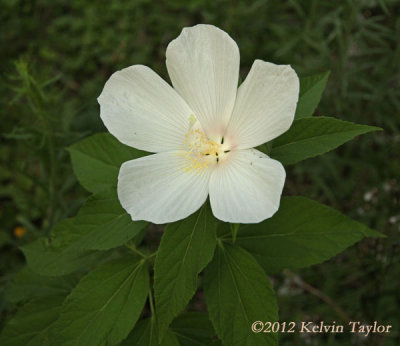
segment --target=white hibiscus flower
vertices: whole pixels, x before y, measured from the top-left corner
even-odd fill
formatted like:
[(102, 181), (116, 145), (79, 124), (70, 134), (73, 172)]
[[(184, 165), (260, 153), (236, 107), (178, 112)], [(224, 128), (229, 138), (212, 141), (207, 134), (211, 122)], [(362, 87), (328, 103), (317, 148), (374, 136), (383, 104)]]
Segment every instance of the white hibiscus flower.
[(183, 29), (181, 34), (167, 46), (166, 63), (173, 88), (148, 67), (141, 65), (135, 65), (114, 73), (107, 82), (98, 100), (101, 107), (100, 116), (110, 133), (124, 144), (156, 154), (126, 162), (121, 166), (118, 181), (118, 194), (121, 204), (134, 220), (146, 220), (157, 224), (173, 222), (188, 216), (200, 208), (209, 196), (213, 214), (220, 220), (233, 223), (257, 223), (272, 216), (278, 210), (286, 173), (281, 163), (253, 148), (277, 137), (287, 130), (293, 121), (299, 92), (299, 80), (294, 70), (288, 65), (277, 65), (259, 60), (255, 61), (245, 81), (237, 88), (239, 76), (239, 49), (234, 40), (225, 32), (211, 25), (198, 25)]

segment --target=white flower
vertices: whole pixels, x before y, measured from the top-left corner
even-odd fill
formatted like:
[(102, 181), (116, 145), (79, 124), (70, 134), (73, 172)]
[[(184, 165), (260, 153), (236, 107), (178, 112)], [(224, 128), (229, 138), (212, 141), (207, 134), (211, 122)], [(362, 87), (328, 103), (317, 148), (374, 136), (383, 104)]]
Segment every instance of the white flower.
[(166, 56), (166, 64), (173, 88), (148, 67), (141, 65), (135, 65), (114, 73), (107, 82), (98, 100), (101, 107), (100, 116), (108, 130), (122, 143), (154, 154), (126, 162), (121, 166), (118, 181), (118, 194), (121, 204), (134, 220), (146, 220), (155, 223), (167, 223), (185, 218), (200, 208), (209, 195), (213, 213), (218, 219), (233, 223), (256, 223), (270, 217), (278, 210), (285, 177), (285, 171), (282, 164), (253, 148), (277, 137), (289, 128), (293, 120), (299, 93), (299, 83), (297, 75), (289, 65), (277, 65), (259, 60), (255, 61), (247, 77), (237, 90), (239, 67), (239, 50), (235, 42), (227, 33), (211, 25), (197, 25), (190, 28), (184, 28), (179, 36), (168, 45)]

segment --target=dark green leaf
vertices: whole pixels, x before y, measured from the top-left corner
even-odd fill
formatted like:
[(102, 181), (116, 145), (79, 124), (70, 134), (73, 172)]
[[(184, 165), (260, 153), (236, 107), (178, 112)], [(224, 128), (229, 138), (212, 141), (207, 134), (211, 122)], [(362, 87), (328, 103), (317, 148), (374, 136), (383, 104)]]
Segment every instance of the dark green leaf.
[(380, 130), (380, 128), (365, 125), (361, 125), (329, 117), (315, 117), (296, 120), (289, 130), (281, 136), (274, 140), (272, 150), (270, 156), (284, 164), (292, 164), (311, 157), (319, 155), (334, 149), (344, 143), (357, 136), (368, 132)]
[(149, 224), (143, 221), (132, 221), (131, 217), (121, 206), (115, 191), (105, 191), (96, 195), (90, 196), (85, 204), (74, 219), (74, 229), (67, 232), (59, 233), (52, 232), (51, 242), (53, 247), (61, 247), (79, 242), (79, 247), (84, 250), (105, 250), (123, 245), (138, 234), (144, 228)]
[[(322, 262), (334, 256), (353, 244), (365, 237), (381, 237), (381, 234), (327, 206), (303, 197), (287, 197), (281, 199), (281, 205), (277, 213), (271, 218), (259, 224), (243, 225), (238, 233), (236, 243), (250, 252), (255, 257), (268, 273), (276, 272), (284, 268), (300, 268)], [(231, 237), (230, 232), (227, 228), (225, 231), (226, 237)]]
[[(103, 252), (93, 251), (80, 251), (80, 247), (79, 243), (71, 243), (71, 246), (59, 247), (55, 248), (51, 246), (51, 241), (47, 238), (39, 238), (39, 239), (27, 245), (20, 247), (25, 256), (29, 267), (35, 272), (47, 276), (62, 276), (73, 272), (79, 269), (88, 267), (98, 262), (106, 256)], [(54, 229), (54, 233), (62, 232), (68, 232), (74, 230), (74, 219), (65, 219), (56, 225)]]
[[(140, 235), (140, 231), (147, 226), (147, 222), (139, 221), (132, 221), (130, 217), (120, 205), (118, 198), (115, 193), (105, 191), (96, 195), (89, 197), (87, 201), (75, 218), (65, 220), (60, 223), (52, 230), (50, 239), (42, 238), (31, 244), (21, 247), (27, 259), (29, 266), (35, 271), (44, 275), (63, 275), (69, 273), (78, 269), (92, 258), (97, 258), (99, 255), (91, 250), (105, 250), (120, 246), (136, 236)], [(54, 258), (54, 261), (49, 259)]]
[(22, 307), (18, 311), (14, 318), (9, 321), (6, 325), (0, 336), (0, 345), (5, 346), (52, 346), (48, 339), (48, 334), (50, 329), (53, 325), (58, 316), (61, 309), (62, 303), (66, 295), (54, 295), (27, 303)]
[(7, 301), (14, 303), (28, 300), (41, 298), (46, 296), (57, 295), (67, 295), (75, 286), (79, 280), (79, 275), (70, 275), (63, 277), (48, 277), (39, 275), (31, 271), (28, 267), (25, 267), (18, 272), (7, 286), (5, 290), (5, 296)]
[(181, 346), (208, 346), (212, 344), (213, 338), (215, 334), (214, 330), (206, 314), (197, 312), (189, 312), (181, 315), (176, 318), (171, 325), (171, 329), (177, 337), (179, 342)]
[(217, 247), (213, 260), (206, 269), (205, 284), (204, 291), (210, 318), (219, 337), (225, 345), (240, 346), (277, 345), (277, 335), (272, 333), (255, 333), (251, 332), (251, 326), (254, 321), (268, 321), (273, 322), (278, 320), (278, 308), (274, 292), (263, 270), (254, 258), (246, 251), (240, 247), (225, 244)]
[(200, 210), (186, 219), (168, 225), (165, 230), (159, 248), (155, 264), (155, 281), (154, 286), (156, 307), (160, 333), (160, 337), (176, 315), (185, 308), (197, 289), (197, 278), (198, 274), (209, 262), (212, 258), (216, 242), (216, 223), (208, 205), (204, 205)]
[(256, 149), (261, 151), (265, 153), (266, 155), (270, 156), (273, 145), (273, 140), (270, 141), (265, 143), (264, 143), (257, 147), (256, 148)]
[(326, 72), (318, 75), (316, 75), (305, 77), (300, 78), (300, 85), (299, 100), (297, 106), (295, 117), (297, 119), (307, 117), (311, 117), (320, 101), (323, 92), (326, 86), (330, 74), (330, 70)]
[(74, 172), (82, 186), (91, 192), (96, 193), (117, 186), (117, 179), (119, 170), (122, 163), (137, 158), (147, 155), (148, 153), (132, 148), (121, 143), (114, 137), (110, 134), (106, 133), (100, 133), (87, 138), (73, 145), (69, 148)]
[(59, 319), (52, 330), (51, 339), (53, 345), (99, 345), (103, 343), (110, 345), (115, 345), (122, 341), (129, 333), (138, 319), (145, 303), (149, 287), (149, 274), (144, 261), (137, 262), (133, 257), (125, 257), (103, 264), (85, 276), (64, 302)]
[(161, 343), (158, 342), (159, 338), (157, 328), (157, 324), (155, 319), (150, 318), (141, 321), (137, 324), (128, 337), (120, 346), (180, 346), (180, 345), (175, 335), (169, 330), (166, 331)]

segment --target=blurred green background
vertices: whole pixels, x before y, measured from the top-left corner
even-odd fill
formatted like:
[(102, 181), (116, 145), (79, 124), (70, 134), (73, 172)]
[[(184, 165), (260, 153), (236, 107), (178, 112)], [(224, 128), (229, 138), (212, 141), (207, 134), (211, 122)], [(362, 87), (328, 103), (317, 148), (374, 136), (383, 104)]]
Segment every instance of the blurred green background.
[(400, 58), (400, 0), (331, 1), (310, 0), (274, 1), (220, 1), (178, 0), (160, 1), (140, 0), (118, 1), (38, 0), (1, 0), (0, 63), (1, 69), (0, 98), (0, 183), (0, 306), (2, 322), (12, 314), (13, 307), (8, 305), (2, 297), (4, 287), (16, 271), (25, 264), (18, 247), (48, 232), (54, 223), (75, 213), (87, 195), (76, 182), (65, 147), (88, 135), (105, 130), (99, 118), (99, 108), (96, 100), (105, 82), (114, 71), (133, 64), (146, 64), (168, 80), (164, 63), (166, 45), (181, 32), (182, 27), (202, 23), (214, 24), (227, 31), (238, 43), (241, 53), (241, 77), (245, 77), (254, 59), (258, 58), (280, 64), (291, 64), (301, 76), (332, 70), (331, 77), (316, 114), (382, 127), (384, 131), (363, 136), (326, 155), (289, 167), (285, 193), (305, 195), (334, 207), (388, 236), (382, 240), (365, 240), (324, 264), (296, 272), (286, 272), (271, 278), (278, 293), (281, 321), (321, 321), (343, 323), (347, 320), (393, 325), (393, 332), (387, 336), (375, 334), (367, 338), (349, 334), (304, 336), (297, 333), (281, 336), (281, 345), (400, 345), (400, 257), (399, 250), (400, 228), (400, 159), (400, 95), (399, 80)]

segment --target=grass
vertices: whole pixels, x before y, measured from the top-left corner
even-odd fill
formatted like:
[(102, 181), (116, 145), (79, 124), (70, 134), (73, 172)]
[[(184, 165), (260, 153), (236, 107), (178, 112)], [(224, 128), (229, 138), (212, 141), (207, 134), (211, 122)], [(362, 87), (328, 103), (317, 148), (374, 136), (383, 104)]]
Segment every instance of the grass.
[[(167, 79), (164, 50), (169, 41), (178, 35), (182, 27), (200, 23), (214, 24), (229, 32), (239, 45), (241, 52), (241, 74), (243, 79), (255, 58), (282, 64), (291, 64), (301, 76), (331, 69), (331, 77), (317, 113), (384, 128), (384, 132), (363, 136), (322, 157), (306, 161), (289, 168), (285, 193), (306, 195), (332, 206), (386, 234), (387, 239), (364, 241), (327, 263), (294, 273), (278, 275), (272, 279), (279, 293), (281, 321), (302, 320), (341, 320), (334, 307), (298, 283), (303, 281), (328, 297), (353, 320), (370, 321), (393, 324), (396, 331), (386, 338), (376, 334), (365, 340), (343, 336), (318, 335), (308, 338), (297, 334), (281, 335), (281, 345), (358, 345), (364, 342), (368, 345), (395, 345), (399, 343), (400, 315), (397, 310), (400, 272), (399, 231), (400, 162), (397, 154), (400, 150), (400, 90), (399, 86), (400, 34), (399, 1), (369, 0), (332, 2), (316, 0), (264, 1), (223, 1), (177, 0), (154, 2), (147, 0), (125, 1), (97, 1), (3, 0), (2, 4), (0, 42), (1, 83), (0, 162), (0, 232), (8, 239), (2, 247), (0, 258), (1, 288), (24, 261), (17, 247), (49, 231), (55, 222), (74, 213), (85, 198), (85, 192), (76, 184), (65, 147), (85, 136), (103, 130), (96, 100), (111, 72), (133, 64), (146, 64)], [(26, 228), (26, 234), (19, 238), (13, 235), (13, 230), (19, 226)], [(0, 302), (4, 317), (8, 312), (7, 307)]]

